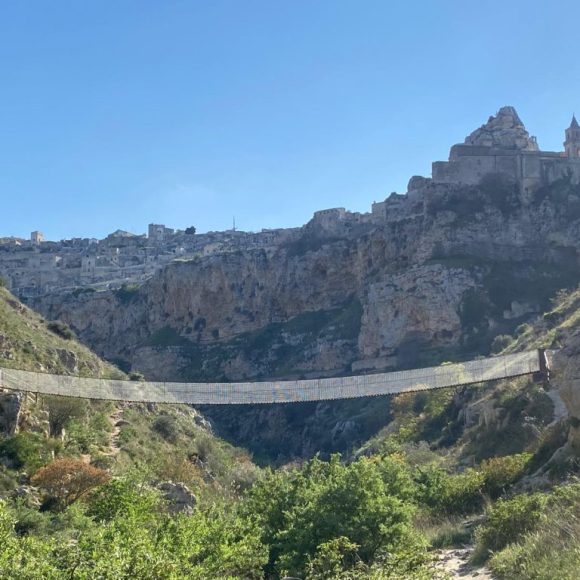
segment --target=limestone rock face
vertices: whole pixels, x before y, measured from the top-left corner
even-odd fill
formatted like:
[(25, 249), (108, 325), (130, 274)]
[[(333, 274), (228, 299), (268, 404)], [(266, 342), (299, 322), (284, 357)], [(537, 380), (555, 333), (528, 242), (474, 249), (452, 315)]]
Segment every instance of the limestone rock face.
[[(374, 217), (363, 222), (339, 210), (320, 214), (286, 242), (274, 248), (224, 253), (171, 263), (129, 295), (114, 290), (47, 295), (31, 302), (48, 320), (64, 320), (82, 340), (104, 357), (141, 372), (150, 380), (203, 381), (309, 378), (417, 367), (484, 354), (497, 334), (512, 334), (517, 326), (548, 310), (551, 298), (560, 289), (580, 283), (580, 199), (572, 183), (567, 191), (545, 189), (532, 202), (509, 181), (499, 177), (468, 186), (417, 180), (413, 195), (395, 196), (378, 205)], [(322, 451), (343, 450), (369, 438), (389, 420), (388, 402), (378, 397), (370, 401), (323, 403), (315, 405), (204, 409), (218, 433), (228, 435), (239, 444), (286, 459)], [(465, 416), (468, 423), (496, 424), (489, 408), (476, 407)], [(506, 113), (497, 123), (521, 133), (514, 116)]]
[(442, 344), (455, 342), (460, 338), (462, 328), (459, 309), (464, 293), (477, 285), (474, 276), (467, 271), (459, 268), (450, 269), (439, 263), (415, 268), (369, 284), (366, 297), (362, 328), (359, 338), (359, 351), (362, 359), (373, 358), (394, 352), (395, 348), (401, 346), (400, 338), (423, 344)]
[(576, 454), (580, 454), (580, 331), (576, 331), (571, 336), (567, 337), (565, 347), (555, 353), (553, 365), (557, 370), (552, 380), (552, 388), (556, 390), (565, 404), (570, 419), (569, 444)]
[(23, 402), (25, 395), (22, 393), (4, 392), (0, 391), (0, 433), (7, 435), (12, 435), (17, 432), (18, 428), (21, 411), (23, 406)]
[[(108, 359), (119, 361), (155, 380), (232, 380), (331, 376), (347, 372), (384, 370), (430, 363), (429, 352), (443, 353), (478, 343), (474, 355), (497, 334), (509, 332), (541, 311), (554, 291), (580, 280), (577, 267), (580, 250), (580, 223), (565, 204), (524, 203), (511, 183), (496, 181), (475, 187), (423, 183), (421, 199), (397, 196), (395, 217), (362, 227), (338, 213), (323, 218), (336, 221), (337, 227), (317, 227), (315, 220), (304, 227), (298, 239), (269, 251), (229, 252), (170, 264), (128, 298), (111, 291), (43, 296), (32, 304), (48, 318), (66, 321), (83, 341)], [(509, 111), (499, 117), (515, 120)]]
[(491, 116), (487, 123), (472, 133), (466, 138), (465, 143), (469, 145), (533, 151), (539, 150), (536, 140), (529, 135), (517, 113), (514, 107), (508, 106), (501, 108), (496, 116)]

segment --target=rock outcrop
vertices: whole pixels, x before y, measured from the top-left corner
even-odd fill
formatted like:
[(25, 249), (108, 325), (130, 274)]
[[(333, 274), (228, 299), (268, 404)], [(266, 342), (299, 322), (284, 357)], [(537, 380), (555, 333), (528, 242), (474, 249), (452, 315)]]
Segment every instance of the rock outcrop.
[(496, 115), (489, 118), (488, 122), (470, 134), (465, 140), (465, 144), (476, 146), (493, 147), (509, 149), (518, 149), (528, 151), (538, 151), (539, 149), (535, 138), (531, 137), (525, 127), (518, 115), (514, 107), (506, 106), (500, 109)]
[(0, 434), (7, 435), (14, 435), (18, 430), (20, 419), (20, 417), (23, 406), (24, 393), (16, 393), (5, 391), (4, 393), (0, 388)]
[(557, 369), (552, 380), (552, 388), (556, 390), (566, 407), (570, 426), (568, 434), (568, 443), (567, 450), (572, 451), (575, 455), (580, 456), (580, 331), (576, 331), (567, 336), (565, 346), (554, 355), (553, 367)]
[(185, 485), (185, 484), (168, 481), (158, 483), (156, 487), (161, 492), (164, 499), (167, 503), (168, 511), (173, 514), (178, 513), (183, 513), (191, 515), (197, 503), (197, 499), (191, 490)]

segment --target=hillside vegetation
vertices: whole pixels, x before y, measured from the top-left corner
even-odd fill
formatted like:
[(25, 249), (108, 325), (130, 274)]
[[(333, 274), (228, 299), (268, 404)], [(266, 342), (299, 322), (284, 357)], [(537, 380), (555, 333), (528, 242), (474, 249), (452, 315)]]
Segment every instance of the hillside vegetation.
[[(522, 378), (482, 386), (396, 396), (378, 410), (388, 414), (387, 426), (348, 453), (259, 470), (247, 453), (217, 438), (202, 415), (187, 406), (117, 404), (0, 393), (4, 403), (0, 415), (5, 434), (0, 439), (0, 576), (4, 578), (260, 578), (425, 579), (442, 577), (435, 564), (437, 549), (474, 544), (473, 565), (487, 562), (498, 578), (572, 578), (579, 563), (580, 529), (577, 525), (580, 485), (573, 482), (578, 468), (573, 455), (557, 454), (568, 443), (570, 418), (555, 421), (554, 399), (541, 383)], [(121, 376), (120, 372), (77, 343), (65, 327), (45, 322), (2, 289), (0, 306), (3, 365), (65, 373), (97, 373), (103, 376)], [(580, 304), (580, 292), (560, 293), (549, 312), (534, 323), (496, 342), (508, 350), (567, 344), (575, 330)], [(8, 412), (8, 398), (19, 407), (15, 417)], [(557, 571), (551, 562), (556, 551), (559, 555)]]

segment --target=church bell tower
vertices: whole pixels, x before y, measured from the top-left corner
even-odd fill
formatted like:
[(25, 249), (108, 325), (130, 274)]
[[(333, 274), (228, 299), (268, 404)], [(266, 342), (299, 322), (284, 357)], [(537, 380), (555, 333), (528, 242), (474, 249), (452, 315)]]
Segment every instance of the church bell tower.
[(580, 158), (580, 126), (577, 121), (575, 115), (574, 115), (572, 119), (570, 127), (565, 131), (566, 139), (564, 143), (565, 151), (567, 157), (574, 158)]

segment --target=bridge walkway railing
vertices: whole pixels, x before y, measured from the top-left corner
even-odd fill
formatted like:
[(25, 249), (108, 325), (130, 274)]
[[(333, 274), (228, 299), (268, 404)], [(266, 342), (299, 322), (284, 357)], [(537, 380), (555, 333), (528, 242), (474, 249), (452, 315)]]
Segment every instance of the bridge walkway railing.
[(160, 403), (180, 403), (201, 405), (284, 403), (343, 399), (395, 394), (459, 386), (531, 374), (546, 373), (548, 369), (546, 351), (530, 351), (431, 367), (385, 373), (303, 380), (218, 383), (187, 383), (131, 381), (56, 375), (4, 368), (0, 368), (0, 387), (16, 391), (92, 399)]

